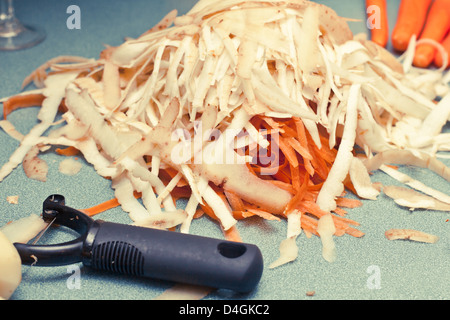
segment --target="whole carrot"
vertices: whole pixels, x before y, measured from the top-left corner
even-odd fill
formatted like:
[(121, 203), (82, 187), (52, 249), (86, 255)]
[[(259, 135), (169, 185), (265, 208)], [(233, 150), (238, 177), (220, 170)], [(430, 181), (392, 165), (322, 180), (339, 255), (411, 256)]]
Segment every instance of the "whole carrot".
[[(435, 0), (431, 6), (424, 29), (419, 39), (429, 39), (434, 40), (440, 43), (444, 38), (450, 28), (450, 0)], [(430, 44), (419, 44), (416, 49), (413, 63), (415, 66), (424, 68), (428, 67), (435, 58), (436, 48)]]
[[(446, 52), (447, 52), (447, 67), (450, 66), (450, 34), (448, 34), (445, 38), (441, 43), (441, 44)], [(435, 56), (434, 63), (437, 67), (442, 67), (442, 66), (444, 62), (443, 56), (441, 55), (440, 51), (437, 51)]]
[(414, 34), (418, 39), (423, 28), (427, 15), (432, 0), (401, 0), (397, 17), (396, 23), (391, 36), (391, 41), (394, 49), (400, 51), (404, 51), (407, 49), (410, 39)]
[(386, 0), (366, 0), (366, 10), (368, 17), (367, 25), (370, 30), (371, 36), (371, 40), (381, 46), (386, 47), (389, 37), (389, 33), (387, 11), (387, 7)]

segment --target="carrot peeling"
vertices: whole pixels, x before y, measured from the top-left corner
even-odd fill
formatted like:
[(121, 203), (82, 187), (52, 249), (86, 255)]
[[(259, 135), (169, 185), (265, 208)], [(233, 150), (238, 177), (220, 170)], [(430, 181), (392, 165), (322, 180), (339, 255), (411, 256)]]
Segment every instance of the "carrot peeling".
[(120, 205), (119, 201), (115, 198), (108, 200), (92, 207), (85, 209), (79, 210), (90, 216), (93, 216), (108, 210), (119, 206)]
[(28, 94), (26, 95), (18, 95), (11, 97), (7, 100), (3, 102), (3, 115), (4, 119), (7, 119), (7, 116), (16, 109), (37, 106), (41, 106), (43, 101), (46, 97), (42, 94)]
[(80, 151), (76, 148), (72, 146), (70, 146), (66, 148), (56, 148), (55, 151), (60, 155), (69, 156), (73, 156), (77, 155)]
[[(106, 211), (114, 208), (120, 206), (120, 204), (117, 198), (113, 198), (111, 199), (103, 202), (91, 207), (85, 209), (79, 210), (81, 211), (89, 216), (93, 216)], [(135, 198), (140, 198), (142, 194), (135, 192), (134, 194)]]

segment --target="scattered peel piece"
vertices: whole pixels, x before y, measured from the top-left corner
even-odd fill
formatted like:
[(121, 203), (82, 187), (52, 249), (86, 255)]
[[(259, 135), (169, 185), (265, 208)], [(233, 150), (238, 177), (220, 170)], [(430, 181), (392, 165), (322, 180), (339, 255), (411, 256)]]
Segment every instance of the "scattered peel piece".
[(166, 290), (155, 298), (152, 300), (199, 300), (203, 298), (216, 289), (208, 287), (190, 285), (188, 284), (176, 284), (170, 288)]
[(383, 164), (380, 168), (381, 170), (400, 182), (405, 184), (432, 197), (441, 202), (446, 203), (450, 205), (450, 195), (445, 194), (428, 186), (417, 180), (403, 173), (396, 169), (389, 167)]
[(23, 168), (28, 178), (43, 182), (47, 180), (48, 169), (48, 165), (45, 161), (38, 157), (39, 150), (37, 146), (33, 146), (30, 150), (26, 155), (23, 160), (22, 165), (23, 163)]
[(412, 229), (390, 229), (385, 232), (385, 237), (389, 240), (408, 240), (420, 242), (431, 243), (436, 243), (439, 239), (439, 237), (435, 235), (430, 234), (420, 231)]
[(317, 228), (317, 232), (319, 233), (322, 244), (322, 255), (325, 260), (329, 262), (333, 262), (337, 259), (337, 254), (335, 244), (332, 236), (336, 233), (336, 228), (333, 220), (333, 216), (330, 214), (326, 214), (320, 218), (318, 224)]
[(316, 291), (315, 293), (315, 290), (310, 290), (312, 291), (308, 291), (306, 292), (306, 296), (307, 296), (311, 297), (315, 295)]
[(169, 229), (181, 224), (186, 219), (186, 215), (185, 211), (180, 209), (172, 212), (164, 212), (150, 215), (148, 218), (137, 221), (132, 224), (139, 226), (152, 228), (159, 229)]
[(275, 268), (292, 261), (296, 260), (296, 259), (298, 255), (298, 247), (296, 244), (296, 237), (290, 237), (285, 239), (280, 243), (279, 249), (280, 253), (280, 254), (279, 258), (270, 264), (269, 267), (271, 269)]
[(19, 196), (17, 195), (13, 195), (15, 196), (7, 196), (6, 200), (7, 200), (8, 203), (13, 204), (18, 204), (19, 198)]
[(21, 259), (16, 249), (13, 244), (4, 233), (0, 231), (0, 298), (9, 299), (19, 285), (22, 279)]
[(10, 136), (18, 141), (22, 141), (24, 136), (16, 129), (12, 123), (7, 120), (0, 120), (0, 127)]
[(59, 165), (59, 171), (64, 174), (72, 176), (77, 174), (81, 169), (82, 168), (82, 164), (80, 162), (75, 160), (71, 158), (67, 158), (67, 159), (62, 160)]
[(370, 177), (362, 161), (358, 157), (353, 157), (350, 164), (349, 175), (353, 185), (355, 188), (357, 195), (363, 198), (367, 199), (376, 200), (376, 199), (380, 192), (376, 188), (371, 181)]
[(364, 163), (369, 172), (377, 170), (383, 165), (389, 164), (406, 165), (416, 166), (422, 168), (426, 168), (434, 172), (446, 180), (450, 182), (450, 167), (448, 167), (441, 161), (429, 154), (419, 151), (393, 149), (387, 150), (378, 153), (374, 156), (365, 160)]
[(394, 200), (397, 204), (401, 206), (408, 207), (412, 210), (415, 209), (426, 209), (442, 211), (450, 211), (450, 204), (440, 201), (432, 197), (419, 192), (412, 189), (398, 186), (384, 186), (383, 191), (386, 195)]

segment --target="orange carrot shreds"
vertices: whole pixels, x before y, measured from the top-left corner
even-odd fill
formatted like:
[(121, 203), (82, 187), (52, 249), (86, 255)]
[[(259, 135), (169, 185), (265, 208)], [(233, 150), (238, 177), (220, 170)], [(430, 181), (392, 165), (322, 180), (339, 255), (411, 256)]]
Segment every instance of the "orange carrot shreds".
[(357, 226), (361, 225), (356, 221), (345, 217), (339, 217), (335, 216), (337, 220), (348, 225), (352, 225)]
[(296, 128), (291, 128), (291, 122), (286, 122), (288, 123), (284, 123), (281, 127), (283, 131), (282, 135), (286, 137), (297, 137), (297, 133), (295, 129)]
[(297, 140), (302, 147), (306, 150), (307, 150), (310, 157), (307, 157), (303, 156), (304, 163), (306, 171), (311, 175), (313, 175), (314, 171), (314, 167), (312, 165), (313, 156), (308, 146), (309, 144), (308, 142), (308, 138), (306, 132), (303, 122), (298, 118), (293, 118), (295, 129), (296, 127), (297, 136)]
[(336, 207), (333, 211), (335, 213), (340, 216), (345, 216), (347, 213), (348, 212), (344, 209), (340, 207)]
[[(355, 237), (363, 237), (364, 233), (357, 229), (349, 226), (348, 224), (342, 222), (339, 217), (333, 216), (333, 220), (336, 228), (335, 236), (343, 236), (344, 234), (348, 234)], [(319, 236), (317, 231), (318, 219), (307, 214), (303, 214), (301, 220), (301, 226), (304, 231)]]
[(346, 234), (346, 230), (347, 228), (343, 229), (336, 229), (335, 234), (334, 232), (334, 236), (340, 237)]
[[(443, 40), (450, 28), (450, 0), (435, 0), (432, 4), (423, 30), (419, 40), (428, 39), (439, 43)], [(436, 52), (436, 47), (429, 43), (423, 43), (417, 45), (413, 61), (413, 64), (418, 67), (426, 68), (433, 62)]]
[(319, 218), (324, 215), (329, 213), (320, 208), (316, 203), (315, 201), (307, 200), (306, 200), (298, 203), (297, 209), (301, 210), (301, 211), (309, 213)]
[(285, 138), (279, 137), (279, 143), (280, 151), (283, 152), (283, 153), (287, 160), (293, 167), (297, 167), (299, 164), (297, 156), (294, 149), (291, 145), (289, 145)]
[(205, 213), (203, 209), (202, 207), (201, 209), (200, 205), (196, 210), (194, 214), (193, 219), (198, 219), (202, 217)]
[(273, 118), (269, 117), (262, 117), (262, 120), (270, 127), (265, 126), (262, 122), (261, 125), (268, 129), (271, 128), (275, 129), (279, 129), (281, 133), (283, 133), (285, 132), (281, 125)]
[[(355, 236), (362, 237), (363, 233), (356, 229), (349, 226), (336, 218), (336, 216), (333, 216), (333, 220), (336, 228), (335, 236), (342, 236), (345, 234), (352, 234), (350, 235)], [(303, 230), (312, 234), (319, 236), (317, 231), (318, 219), (307, 214), (303, 214), (301, 220), (301, 226)]]
[(170, 193), (172, 197), (174, 200), (175, 201), (179, 199), (186, 198), (186, 199), (189, 198), (192, 193), (192, 192), (189, 186), (187, 185), (185, 186), (178, 186), (173, 189), (172, 190)]
[(382, 47), (386, 47), (389, 37), (388, 19), (387, 12), (387, 5), (386, 0), (366, 0), (366, 11), (368, 15), (368, 20), (370, 24), (371, 41), (376, 43)]
[(356, 190), (351, 180), (349, 175), (347, 175), (343, 182), (344, 185), (346, 189), (347, 189), (353, 193), (353, 194), (357, 194)]
[(350, 208), (354, 208), (362, 206), (362, 202), (358, 199), (354, 199), (342, 197), (340, 197), (336, 199), (336, 202), (337, 206), (342, 207)]
[(41, 106), (43, 101), (46, 97), (42, 94), (27, 94), (25, 95), (19, 95), (13, 96), (3, 102), (3, 117), (6, 121), (8, 115), (16, 109), (36, 106)]
[(178, 173), (178, 171), (171, 167), (167, 167), (163, 169), (160, 170), (167, 172), (166, 173), (171, 177), (169, 178), (174, 178)]
[(306, 214), (302, 214), (301, 221), (301, 227), (303, 230), (304, 231), (315, 235), (318, 236), (317, 229), (318, 220)]
[(329, 142), (327, 138), (320, 136), (321, 142), (321, 149), (316, 145), (310, 135), (306, 133), (309, 148), (313, 159), (311, 160), (312, 164), (316, 171), (322, 179), (326, 179), (331, 166), (333, 164), (337, 154), (337, 150), (333, 148), (334, 149), (329, 149)]
[(242, 239), (240, 234), (236, 226), (237, 225), (235, 225), (226, 230), (225, 231), (222, 227), (222, 231), (224, 235), (226, 240), (236, 242), (242, 242)]
[[(322, 146), (320, 149), (315, 146), (318, 150), (319, 153), (327, 163), (332, 164), (334, 163), (337, 153), (337, 149), (329, 147), (329, 139), (322, 136), (320, 136), (320, 138)], [(312, 138), (310, 138), (312, 144)]]
[(208, 216), (214, 220), (218, 221), (219, 220), (215, 214), (213, 210), (208, 204), (204, 203), (205, 204), (200, 204), (200, 206), (204, 213)]
[(258, 166), (253, 165), (249, 163), (246, 163), (246, 167), (247, 167), (250, 173), (256, 176), (258, 176), (259, 168)]
[(244, 210), (234, 211), (232, 211), (232, 213), (233, 217), (237, 220), (242, 220), (248, 218), (248, 216), (244, 216), (245, 208)]
[(395, 49), (402, 52), (406, 50), (409, 44), (410, 40), (414, 34), (418, 39), (425, 23), (426, 17), (432, 0), (401, 0), (399, 8), (396, 23), (391, 36), (391, 41), (394, 48)]
[(437, 51), (435, 56), (434, 63), (438, 68), (442, 67), (446, 62), (447, 68), (450, 64), (450, 32), (444, 39), (441, 43), (441, 44), (443, 48), (447, 54), (447, 61), (445, 61), (443, 56), (440, 51)]
[(289, 192), (292, 194), (296, 193), (292, 185), (288, 183), (282, 182), (284, 181), (272, 180), (266, 180), (269, 182), (275, 185), (280, 188)]
[[(323, 216), (329, 213), (321, 209), (320, 208), (315, 202), (316, 201), (303, 201), (298, 204), (298, 209), (304, 212), (312, 215), (318, 219)], [(350, 228), (349, 225), (354, 225), (358, 227), (359, 223), (353, 220), (344, 217), (333, 215), (332, 215), (335, 226), (337, 230), (345, 230), (348, 228)]]
[(330, 169), (327, 164), (327, 163), (321, 155), (320, 151), (316, 146), (312, 146), (311, 149), (313, 156), (313, 160), (312, 158), (311, 163), (315, 170), (315, 172), (321, 179), (325, 180), (327, 177)]
[(305, 159), (311, 160), (312, 158), (312, 156), (309, 151), (308, 148), (303, 146), (298, 140), (293, 137), (289, 137), (284, 140), (295, 150), (295, 151)]
[(244, 204), (242, 199), (233, 192), (228, 190), (225, 190), (224, 193), (227, 199), (227, 200), (231, 207), (233, 211), (243, 211), (244, 209)]
[(66, 106), (65, 98), (63, 98), (59, 106), (58, 111), (62, 113), (64, 113), (68, 111), (67, 104)]
[(55, 150), (59, 155), (70, 156), (74, 156), (78, 154), (79, 154), (80, 151), (76, 148), (72, 146), (68, 146), (70, 147), (62, 148), (56, 148)]
[(306, 148), (307, 148), (308, 144), (308, 140), (303, 122), (301, 119), (295, 117), (293, 119), (295, 126), (297, 134), (297, 139), (299, 140), (300, 144)]
[(345, 233), (351, 236), (359, 238), (363, 236), (364, 236), (364, 232), (361, 231), (357, 229), (352, 227), (348, 227), (345, 231)]
[(247, 208), (245, 212), (244, 212), (241, 214), (245, 217), (249, 217), (255, 215), (260, 217), (266, 220), (273, 220), (280, 221), (280, 218), (266, 211), (258, 209), (252, 208)]
[(299, 192), (299, 191), (301, 187), (301, 182), (300, 173), (299, 169), (304, 167), (300, 166), (294, 167), (290, 164), (290, 168), (292, 185), (295, 191), (295, 192)]
[[(167, 185), (170, 181), (178, 175), (178, 171), (170, 167), (166, 167), (168, 168), (161, 169), (159, 172), (160, 177), (161, 175), (161, 180)], [(182, 176), (176, 184), (177, 187), (183, 187), (188, 186), (188, 184), (186, 180), (185, 180)]]
[(287, 205), (285, 211), (286, 213), (291, 212), (298, 207), (296, 205), (306, 197), (307, 193), (306, 191), (308, 186), (309, 180), (309, 175), (305, 174), (303, 182), (299, 188), (299, 189), (295, 191), (295, 194)]
[[(120, 204), (117, 198), (113, 198), (111, 199), (103, 202), (92, 207), (80, 210), (81, 211), (90, 216), (94, 216), (95, 215), (106, 211), (113, 208), (120, 206)], [(134, 197), (139, 199), (142, 195), (138, 192), (134, 192)]]
[(273, 174), (273, 177), (279, 181), (286, 183), (293, 185), (292, 184), (291, 178), (289, 170), (289, 166), (282, 166), (284, 167), (280, 167), (278, 171)]
[(90, 216), (93, 216), (108, 210), (119, 206), (120, 204), (116, 197), (112, 199), (108, 200), (92, 207), (85, 209), (82, 210), (84, 213)]

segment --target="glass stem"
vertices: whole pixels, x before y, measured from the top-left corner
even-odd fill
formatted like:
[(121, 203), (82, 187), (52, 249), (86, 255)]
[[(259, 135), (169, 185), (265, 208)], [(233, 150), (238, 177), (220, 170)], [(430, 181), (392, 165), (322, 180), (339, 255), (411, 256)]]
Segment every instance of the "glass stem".
[(0, 0), (0, 36), (7, 37), (11, 37), (16, 35), (20, 33), (24, 28), (20, 22), (15, 16), (14, 8), (13, 4), (13, 0)]

